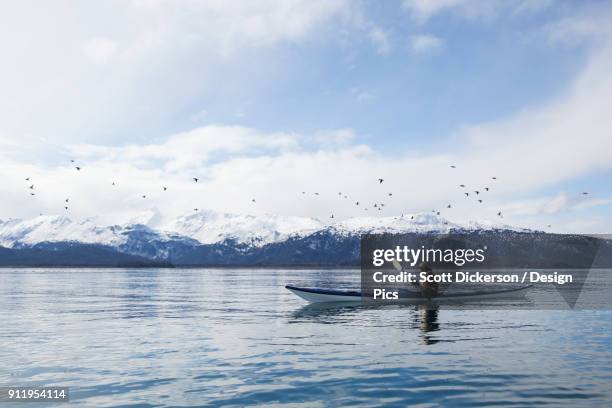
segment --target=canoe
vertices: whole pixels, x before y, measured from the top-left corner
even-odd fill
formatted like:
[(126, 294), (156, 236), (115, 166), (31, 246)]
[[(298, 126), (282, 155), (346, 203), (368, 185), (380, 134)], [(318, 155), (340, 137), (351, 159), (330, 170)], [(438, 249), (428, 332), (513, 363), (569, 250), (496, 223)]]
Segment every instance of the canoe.
[[(465, 293), (441, 294), (434, 298), (426, 298), (417, 292), (403, 293), (397, 302), (434, 302), (447, 300), (452, 301), (469, 301), (504, 297), (508, 295), (514, 295), (523, 293), (533, 285), (530, 285), (520, 287), (500, 290), (480, 291)], [(362, 299), (361, 292), (352, 290), (340, 290), (313, 288), (298, 287), (290, 285), (284, 287), (299, 297), (311, 303), (344, 302), (361, 302)]]

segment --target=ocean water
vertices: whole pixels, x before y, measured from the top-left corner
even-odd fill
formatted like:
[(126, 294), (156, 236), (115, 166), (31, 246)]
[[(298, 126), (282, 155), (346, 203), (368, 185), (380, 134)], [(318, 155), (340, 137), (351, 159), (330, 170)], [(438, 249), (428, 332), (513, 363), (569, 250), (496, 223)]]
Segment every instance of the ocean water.
[(359, 271), (242, 269), (85, 269), (0, 269), (0, 386), (69, 386), (71, 402), (52, 405), (88, 407), (246, 406), (250, 405), (307, 407), (368, 406), (543, 406), (612, 406), (612, 311), (545, 310), (541, 311), (457, 310), (424, 311), (413, 305), (311, 307), (283, 288), (285, 284), (358, 288)]

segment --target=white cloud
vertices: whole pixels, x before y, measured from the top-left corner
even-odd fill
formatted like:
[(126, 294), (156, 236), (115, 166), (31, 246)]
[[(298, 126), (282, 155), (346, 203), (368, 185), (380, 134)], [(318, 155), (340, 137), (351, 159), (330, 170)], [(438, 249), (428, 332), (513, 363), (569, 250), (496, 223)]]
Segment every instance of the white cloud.
[[(3, 3), (0, 7), (0, 46), (3, 61), (15, 61), (11, 64), (0, 64), (0, 87), (4, 96), (0, 102), (0, 135), (19, 141), (27, 134), (35, 138), (46, 137), (50, 143), (61, 144), (85, 140), (111, 144), (129, 135), (138, 134), (143, 138), (178, 119), (189, 120), (188, 108), (200, 102), (219, 81), (232, 81), (230, 67), (244, 57), (244, 65), (254, 70), (251, 51), (265, 52), (284, 45), (293, 45), (322, 36), (333, 38), (338, 31), (352, 24), (349, 16), (354, 5), (346, 0), (230, 1), (213, 0), (209, 1), (148, 1), (69, 4), (47, 2), (35, 5), (37, 12), (32, 14), (32, 5), (25, 2)], [(268, 64), (268, 59), (262, 57), (260, 64)], [(23, 31), (25, 21), (29, 29)]]
[(465, 19), (490, 21), (503, 15), (510, 15), (515, 16), (527, 14), (534, 14), (540, 12), (553, 4), (553, 0), (518, 0), (514, 1), (496, 0), (403, 0), (402, 5), (416, 21), (422, 24), (440, 14), (449, 13)]
[(431, 35), (416, 35), (411, 38), (410, 46), (413, 52), (418, 54), (422, 54), (432, 52), (441, 49), (444, 45), (444, 41), (438, 37)]
[(376, 50), (378, 54), (383, 55), (388, 55), (391, 51), (391, 46), (388, 33), (380, 28), (377, 27), (370, 30), (368, 35)]
[(117, 49), (116, 43), (107, 38), (101, 37), (96, 37), (89, 40), (84, 44), (83, 48), (83, 52), (86, 57), (91, 61), (95, 63), (101, 64), (109, 62), (115, 54)]

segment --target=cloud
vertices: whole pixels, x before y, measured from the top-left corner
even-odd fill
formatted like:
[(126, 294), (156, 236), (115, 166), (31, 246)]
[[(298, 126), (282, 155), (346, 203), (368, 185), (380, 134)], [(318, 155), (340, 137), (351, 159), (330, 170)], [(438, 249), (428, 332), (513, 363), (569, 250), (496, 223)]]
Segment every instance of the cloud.
[(84, 44), (83, 48), (83, 52), (86, 57), (91, 61), (98, 64), (103, 64), (109, 62), (115, 54), (117, 49), (116, 43), (107, 38), (100, 37), (96, 37), (89, 40)]
[(542, 11), (549, 7), (553, 2), (552, 0), (518, 0), (509, 2), (504, 0), (404, 0), (402, 3), (403, 6), (417, 22), (423, 24), (440, 14), (447, 13), (469, 20), (476, 20), (489, 21), (504, 15), (508, 15), (515, 16), (527, 14), (534, 14)]
[(411, 38), (410, 46), (413, 52), (417, 54), (423, 54), (432, 52), (441, 49), (444, 45), (444, 41), (438, 37), (431, 35), (416, 35)]
[[(0, 47), (3, 61), (12, 61), (16, 63), (0, 65), (0, 88), (4, 94), (0, 105), (0, 135), (19, 141), (25, 135), (48, 138), (50, 143), (62, 144), (82, 140), (112, 143), (124, 140), (126, 135), (161, 136), (159, 129), (167, 129), (180, 119), (189, 120), (189, 111), (221, 81), (233, 83), (242, 79), (245, 74), (235, 75), (236, 67), (248, 66), (254, 71), (252, 52), (263, 53), (282, 46), (294, 46), (314, 38), (327, 37), (333, 40), (338, 31), (353, 27), (350, 16), (354, 3), (345, 0), (231, 1), (212, 0), (207, 2), (191, 1), (144, 1), (81, 4), (78, 8), (68, 4), (37, 4), (37, 14), (31, 15), (32, 6), (26, 2), (5, 3), (0, 6)], [(262, 65), (274, 59), (261, 58)], [(28, 22), (28, 30), (24, 33), (23, 22)]]
[(377, 27), (370, 30), (368, 35), (378, 54), (383, 55), (383, 56), (388, 55), (391, 51), (391, 46), (389, 38), (389, 34), (385, 31)]

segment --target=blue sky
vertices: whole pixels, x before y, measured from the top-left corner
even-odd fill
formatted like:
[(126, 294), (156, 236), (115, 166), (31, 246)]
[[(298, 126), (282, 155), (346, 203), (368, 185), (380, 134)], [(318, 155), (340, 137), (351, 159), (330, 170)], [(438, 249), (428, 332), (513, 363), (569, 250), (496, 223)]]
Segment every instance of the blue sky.
[[(609, 184), (611, 167), (608, 100), (612, 95), (608, 67), (612, 38), (608, 22), (612, 9), (606, 2), (534, 0), (506, 1), (459, 0), (351, 1), (163, 1), (141, 0), (129, 2), (81, 3), (68, 1), (3, 4), (0, 16), (2, 59), (0, 86), (8, 95), (0, 105), (0, 172), (7, 181), (7, 199), (0, 206), (0, 218), (25, 217), (60, 212), (64, 196), (79, 197), (70, 215), (77, 218), (106, 215), (111, 223), (146, 211), (173, 217), (195, 206), (223, 211), (328, 217), (333, 212), (340, 218), (365, 215), (347, 204), (334, 201), (337, 190), (350, 190), (351, 200), (373, 203), (387, 200), (387, 215), (454, 207), (443, 214), (451, 219), (494, 219), (501, 210), (507, 223), (563, 231), (607, 232), (612, 227)], [(501, 178), (482, 205), (464, 201), (458, 183), (482, 190), (494, 174)], [(39, 179), (40, 192), (33, 200), (22, 187), (24, 174)], [(374, 182), (381, 175), (396, 198), (390, 202)], [(159, 184), (171, 184), (178, 194), (170, 198), (159, 194)], [(315, 201), (294, 194), (319, 190), (325, 198)], [(87, 170), (76, 178), (69, 159), (74, 159)], [(121, 184), (121, 193), (106, 190), (110, 180)], [(203, 179), (197, 190), (188, 183), (195, 174)], [(257, 196), (262, 204), (253, 208), (251, 198)], [(91, 192), (96, 182), (105, 187)], [(151, 200), (137, 200), (147, 192)], [(459, 167), (449, 173), (450, 163)]]

